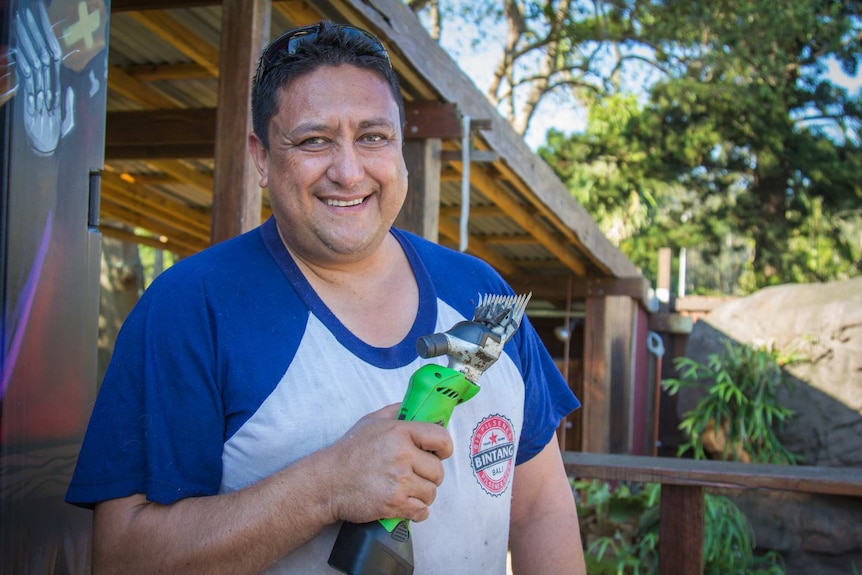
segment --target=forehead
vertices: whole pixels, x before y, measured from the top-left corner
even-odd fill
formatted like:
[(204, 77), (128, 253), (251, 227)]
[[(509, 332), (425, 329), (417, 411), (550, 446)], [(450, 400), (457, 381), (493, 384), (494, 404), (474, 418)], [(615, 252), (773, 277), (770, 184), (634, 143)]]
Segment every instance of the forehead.
[(290, 123), (304, 122), (312, 119), (342, 118), (347, 117), (360, 119), (364, 116), (389, 118), (396, 125), (400, 124), (398, 107), (389, 85), (379, 74), (373, 71), (349, 65), (323, 66), (295, 78), (279, 90), (279, 110), (276, 119)]

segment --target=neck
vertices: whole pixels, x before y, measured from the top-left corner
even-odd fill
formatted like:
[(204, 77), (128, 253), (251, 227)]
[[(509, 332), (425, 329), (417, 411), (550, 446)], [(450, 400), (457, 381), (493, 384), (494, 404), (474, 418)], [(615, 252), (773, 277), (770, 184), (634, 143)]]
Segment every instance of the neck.
[(418, 312), (419, 291), (411, 266), (399, 243), (390, 233), (372, 254), (357, 261), (312, 262), (288, 248), (291, 255), (313, 289), (332, 312), (347, 328), (366, 343), (379, 347), (389, 347), (398, 343), (409, 333)]

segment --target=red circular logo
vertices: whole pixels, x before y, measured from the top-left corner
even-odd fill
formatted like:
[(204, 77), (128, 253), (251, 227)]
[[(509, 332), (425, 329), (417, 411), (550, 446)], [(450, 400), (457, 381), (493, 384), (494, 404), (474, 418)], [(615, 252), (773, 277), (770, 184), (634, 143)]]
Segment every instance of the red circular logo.
[(471, 464), (474, 475), (484, 490), (490, 494), (496, 496), (500, 495), (508, 486), (514, 464), (515, 454), (513, 426), (509, 420), (503, 416), (496, 414), (483, 419), (473, 431), (470, 448)]

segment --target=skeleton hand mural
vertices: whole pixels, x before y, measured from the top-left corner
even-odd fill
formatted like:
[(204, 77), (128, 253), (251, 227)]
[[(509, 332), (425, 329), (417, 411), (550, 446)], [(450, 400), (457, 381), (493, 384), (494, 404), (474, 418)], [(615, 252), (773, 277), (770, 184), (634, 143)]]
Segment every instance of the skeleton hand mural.
[(63, 54), (43, 3), (39, 2), (34, 5), (35, 13), (29, 7), (16, 14), (15, 21), (18, 44), (16, 52), (19, 78), (23, 92), (25, 123), (26, 132), (34, 150), (39, 155), (48, 156), (54, 153), (61, 137), (69, 133), (74, 126), (74, 93), (70, 86), (65, 93), (65, 106), (61, 100), (60, 69)]

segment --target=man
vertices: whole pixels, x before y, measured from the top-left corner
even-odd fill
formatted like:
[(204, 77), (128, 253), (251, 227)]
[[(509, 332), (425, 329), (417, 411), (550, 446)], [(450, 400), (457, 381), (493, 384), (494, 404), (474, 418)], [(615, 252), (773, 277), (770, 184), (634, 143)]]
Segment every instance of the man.
[[(269, 187), (274, 217), (253, 231), (180, 262), (155, 281), (125, 323), (98, 400), (67, 500), (94, 506), (94, 567), (104, 573), (335, 573), (326, 563), (341, 521), (363, 523), (390, 516), (412, 519), (416, 574), (504, 573), (508, 542), (518, 573), (583, 573), (583, 560), (575, 507), (553, 433), (561, 417), (578, 406), (527, 320), (483, 378), (481, 393), (455, 410), (448, 428), (395, 419), (410, 376), (422, 363), (415, 350), (416, 339), (470, 318), (478, 293), (512, 293), (497, 274), (485, 263), (391, 228), (407, 192), (407, 174), (402, 154), (403, 107), (397, 81), (383, 45), (366, 31), (324, 22), (284, 34), (265, 50), (254, 81), (252, 100), (254, 131), (248, 138), (262, 186)], [(471, 446), (484, 440), (512, 445), (514, 455), (488, 470), (471, 466)]]

